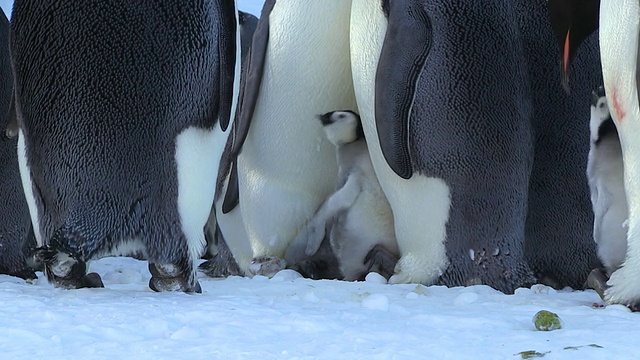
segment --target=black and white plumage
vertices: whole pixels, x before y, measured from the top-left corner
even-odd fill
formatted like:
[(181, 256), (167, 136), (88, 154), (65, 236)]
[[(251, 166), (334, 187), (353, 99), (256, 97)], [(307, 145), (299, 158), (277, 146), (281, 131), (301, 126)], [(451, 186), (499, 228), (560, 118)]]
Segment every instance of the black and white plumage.
[(581, 67), (572, 80), (572, 91), (567, 95), (558, 80), (561, 74), (555, 54), (559, 53), (549, 20), (546, 0), (493, 1), (477, 2), (453, 1), (382, 1), (376, 4), (365, 0), (353, 0), (351, 29), (351, 51), (354, 86), (374, 168), (394, 213), (397, 240), (402, 254), (391, 282), (441, 283), (452, 286), (482, 283), (506, 292), (539, 281), (559, 287), (581, 287), (597, 259), (591, 234), (592, 219), (588, 188), (585, 179), (589, 129), (586, 123), (591, 88), (601, 81), (596, 38), (587, 38), (573, 63)]
[(640, 137), (640, 113), (638, 71), (638, 52), (640, 48), (640, 3), (635, 0), (614, 1), (610, 0), (601, 0), (599, 19), (599, 38), (602, 60), (603, 81), (610, 112), (618, 133), (623, 155), (624, 175), (624, 185), (629, 214), (627, 232), (627, 249), (624, 261), (618, 269), (613, 272), (606, 283), (607, 287), (604, 293), (604, 299), (609, 303), (624, 304), (636, 309), (640, 308), (640, 283), (638, 279), (640, 275), (640, 215), (640, 148), (638, 141)]
[(624, 185), (624, 173), (622, 151), (617, 130), (609, 112), (604, 89), (601, 87), (594, 91), (590, 122), (591, 134), (591, 146), (589, 154), (587, 169), (587, 175), (591, 192), (591, 200), (593, 205), (594, 219), (593, 237), (597, 245), (597, 253), (609, 275), (620, 267), (625, 259), (627, 248), (627, 230), (625, 224), (628, 217), (628, 209)]
[(28, 241), (33, 239), (33, 235), (30, 231), (31, 226), (28, 207), (22, 189), (17, 156), (17, 138), (10, 136), (16, 134), (12, 124), (15, 123), (15, 116), (11, 112), (11, 104), (13, 89), (13, 79), (9, 49), (9, 38), (10, 24), (5, 15), (1, 12), (0, 20), (0, 156), (0, 274), (6, 274), (20, 277), (24, 279), (36, 278), (35, 273), (28, 265), (24, 249), (30, 245)]
[[(352, 82), (344, 80), (351, 78), (349, 48), (349, 16), (350, 2), (341, 0), (306, 1), (288, 0), (267, 0), (264, 4), (250, 50), (247, 66), (246, 81), (242, 88), (241, 109), (236, 126), (230, 160), (236, 165), (237, 187), (232, 179), (235, 173), (232, 169), (221, 211), (226, 214), (218, 219), (223, 234), (241, 270), (247, 274), (270, 275), (286, 267), (282, 257), (299, 229), (306, 223), (333, 188), (337, 169), (333, 148), (323, 135), (321, 126), (313, 117), (331, 109), (356, 108)], [(330, 26), (317, 19), (332, 19)], [(232, 221), (226, 222), (225, 215), (233, 217)]]
[(39, 248), (38, 257), (45, 262), (47, 276), (55, 285), (72, 288), (102, 285), (98, 275), (86, 275), (85, 262), (104, 256), (142, 250), (148, 259), (151, 273), (150, 287), (154, 290), (200, 292), (194, 265), (205, 247), (203, 229), (212, 204), (217, 167), (237, 95), (239, 71), (237, 36), (237, 9), (233, 0), (213, 0), (196, 2), (172, 1), (148, 1), (71, 2), (58, 0), (29, 1), (16, 0), (13, 7), (11, 48), (16, 82), (16, 107), (19, 123), (19, 153), (21, 174)]
[[(300, 231), (286, 252), (285, 259), (288, 264), (295, 264), (306, 256), (312, 256), (320, 247), (327, 236), (333, 252), (337, 259), (344, 280), (360, 280), (370, 271), (377, 271), (388, 277), (392, 274), (399, 253), (395, 237), (392, 212), (375, 174), (364, 137), (359, 115), (352, 111), (334, 111), (319, 116), (328, 140), (336, 146), (337, 161), (339, 167), (336, 191), (328, 197), (305, 226)], [(366, 261), (376, 246), (384, 248), (392, 260), (381, 263), (374, 261)]]

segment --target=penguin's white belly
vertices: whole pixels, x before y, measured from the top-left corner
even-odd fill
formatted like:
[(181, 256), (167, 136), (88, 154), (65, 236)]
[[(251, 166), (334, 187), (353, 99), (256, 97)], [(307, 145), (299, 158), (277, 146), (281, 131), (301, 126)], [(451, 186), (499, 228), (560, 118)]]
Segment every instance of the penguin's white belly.
[[(337, 170), (333, 146), (325, 139), (320, 123), (314, 116), (336, 109), (355, 109), (355, 100), (351, 81), (348, 32), (350, 1), (340, 0), (307, 1), (293, 0), (279, 0), (270, 16), (270, 36), (261, 88), (250, 130), (238, 160), (241, 211), (254, 256), (266, 255), (281, 256), (301, 226), (306, 223), (333, 188)], [(327, 25), (326, 19), (331, 19), (331, 26)]]
[(640, 142), (640, 112), (636, 79), (635, 75), (638, 58), (638, 46), (640, 26), (640, 5), (637, 0), (602, 0), (600, 7), (600, 26), (599, 35), (604, 83), (612, 117), (618, 130), (623, 153), (625, 188), (629, 211), (626, 259), (622, 266), (612, 274), (607, 284), (611, 286), (605, 291), (605, 298), (611, 303), (634, 304), (640, 303), (640, 283), (638, 279), (640, 272)]
[(222, 132), (218, 123), (210, 130), (190, 127), (182, 131), (176, 138), (176, 145), (175, 156), (177, 167), (178, 189), (178, 197), (177, 202), (182, 230), (186, 237), (191, 259), (195, 261), (200, 257), (204, 248), (205, 242), (203, 229), (207, 222), (213, 202), (215, 190), (215, 179), (217, 178), (218, 168), (226, 140), (230, 132)]
[(26, 140), (23, 131), (20, 129), (18, 133), (18, 143), (17, 147), (19, 167), (23, 188), (27, 202), (34, 233), (36, 240), (38, 246), (44, 246), (42, 230), (40, 224), (40, 220), (31, 176), (31, 172), (28, 163), (26, 144)]
[(597, 251), (600, 259), (609, 271), (617, 269), (625, 259), (627, 247), (627, 236), (624, 224), (628, 217), (628, 209), (624, 187), (622, 155), (617, 143), (610, 144), (610, 139), (604, 139), (596, 150), (592, 150), (589, 155), (589, 180), (596, 190), (592, 197), (594, 212), (594, 239), (597, 244)]
[(434, 283), (448, 265), (445, 247), (446, 229), (450, 205), (449, 188), (442, 179), (424, 177), (415, 173), (411, 179), (405, 180), (396, 175), (387, 164), (380, 147), (375, 122), (375, 74), (387, 26), (387, 21), (382, 12), (379, 2), (366, 0), (353, 0), (351, 24), (351, 59), (355, 93), (372, 162), (380, 184), (393, 210), (396, 237), (401, 256), (391, 281), (397, 283), (416, 282), (428, 284)]
[[(215, 204), (216, 219), (221, 232), (224, 236), (226, 244), (243, 274), (250, 275), (249, 269), (253, 256), (253, 252), (245, 228), (241, 210), (239, 205), (230, 212), (226, 214), (222, 214), (223, 195)], [(223, 188), (221, 194), (225, 194), (228, 182), (228, 178)]]

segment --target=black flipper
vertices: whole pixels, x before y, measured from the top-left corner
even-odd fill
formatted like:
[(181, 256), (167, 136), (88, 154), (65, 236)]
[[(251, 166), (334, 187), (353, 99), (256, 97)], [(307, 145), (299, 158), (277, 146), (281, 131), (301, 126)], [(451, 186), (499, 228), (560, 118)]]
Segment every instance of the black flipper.
[(264, 64), (266, 55), (269, 36), (269, 16), (276, 3), (276, 0), (267, 0), (264, 5), (261, 14), (253, 39), (249, 54), (246, 75), (246, 82), (242, 88), (240, 93), (241, 103), (239, 101), (240, 111), (239, 116), (234, 133), (234, 141), (231, 154), (233, 159), (238, 155), (247, 136), (250, 125), (254, 112), (258, 97), (264, 70)]
[(388, 25), (377, 68), (375, 83), (375, 108), (376, 126), (382, 152), (391, 169), (399, 176), (408, 180), (413, 174), (409, 149), (409, 121), (414, 100), (417, 83), (429, 53), (432, 42), (431, 36), (432, 32), (430, 20), (420, 1), (416, 0), (390, 1), (383, 0), (382, 7), (388, 18)]
[(225, 14), (221, 18), (220, 30), (228, 30), (218, 32), (219, 38), (218, 44), (219, 48), (219, 102), (217, 115), (219, 120), (222, 131), (226, 131), (230, 123), (231, 109), (233, 97), (234, 76), (230, 77), (227, 74), (235, 74), (236, 60), (236, 31), (237, 33), (236, 12), (234, 2), (226, 0), (218, 0), (218, 7), (220, 10), (220, 14)]
[(232, 162), (231, 169), (228, 181), (227, 189), (225, 195), (222, 206), (222, 210), (223, 214), (226, 214), (233, 210), (239, 203), (239, 188), (238, 179), (237, 160)]
[(246, 61), (246, 68), (243, 73), (235, 120), (232, 131), (232, 143), (228, 158), (225, 160), (231, 162), (228, 166), (230, 171), (228, 183), (222, 208), (223, 214), (226, 214), (235, 208), (239, 202), (239, 192), (237, 166), (237, 157), (240, 152), (248, 133), (258, 97), (264, 69), (264, 65), (269, 37), (269, 15), (276, 3), (276, 0), (266, 0), (261, 15), (256, 28)]

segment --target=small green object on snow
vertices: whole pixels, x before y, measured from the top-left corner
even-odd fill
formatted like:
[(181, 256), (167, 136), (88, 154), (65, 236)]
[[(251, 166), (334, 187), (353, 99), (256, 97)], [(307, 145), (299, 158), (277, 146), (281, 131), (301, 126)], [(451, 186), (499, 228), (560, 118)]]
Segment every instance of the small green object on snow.
[(520, 355), (522, 359), (527, 359), (544, 357), (544, 356), (550, 352), (547, 352), (541, 353), (534, 350), (530, 350), (528, 351), (524, 351), (514, 355)]
[(24, 281), (28, 284), (33, 285), (34, 283), (32, 279), (27, 279)]
[(562, 323), (560, 319), (557, 314), (545, 310), (541, 310), (534, 316), (533, 321), (536, 329), (540, 331), (550, 331), (560, 329), (562, 328)]

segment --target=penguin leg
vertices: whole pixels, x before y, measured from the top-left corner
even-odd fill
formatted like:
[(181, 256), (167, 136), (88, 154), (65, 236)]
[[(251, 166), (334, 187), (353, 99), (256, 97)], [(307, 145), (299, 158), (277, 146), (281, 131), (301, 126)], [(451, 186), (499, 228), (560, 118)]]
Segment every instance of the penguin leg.
[(157, 292), (172, 291), (182, 291), (188, 293), (201, 293), (202, 291), (201, 287), (198, 281), (194, 279), (192, 281), (185, 275), (186, 271), (180, 267), (173, 264), (162, 264), (149, 262), (148, 267), (152, 276), (149, 282), (149, 286), (152, 290)]
[(342, 187), (327, 199), (318, 209), (314, 215), (304, 227), (299, 232), (287, 249), (285, 255), (285, 259), (289, 264), (294, 264), (316, 253), (325, 239), (326, 229), (329, 225), (329, 223), (339, 212), (349, 208), (356, 200), (361, 191), (361, 189), (355, 176), (350, 176)]
[(55, 287), (67, 289), (92, 288), (102, 288), (104, 286), (100, 277), (97, 273), (86, 273), (87, 268), (85, 262), (80, 260), (69, 254), (58, 250), (50, 246), (43, 246), (35, 250), (35, 260), (43, 265), (45, 274), (49, 282), (53, 284)]
[(399, 258), (398, 256), (387, 249), (383, 245), (377, 244), (372, 248), (364, 259), (364, 263), (368, 268), (367, 272), (374, 271), (378, 272), (380, 275), (384, 276), (387, 280), (394, 274), (394, 270)]
[(226, 277), (236, 275), (241, 276), (242, 273), (227, 244), (221, 232), (220, 228), (216, 225), (214, 240), (217, 245), (217, 253), (211, 259), (199, 265), (199, 269), (208, 276), (216, 278), (217, 277)]
[(281, 270), (285, 269), (286, 265), (286, 261), (276, 256), (260, 256), (253, 259), (249, 269), (253, 275), (260, 275), (264, 276), (271, 277)]
[(587, 284), (584, 288), (590, 288), (594, 289), (603, 300), (605, 299), (605, 291), (608, 287), (607, 282), (609, 278), (603, 270), (602, 268), (597, 268), (592, 270), (587, 279)]

